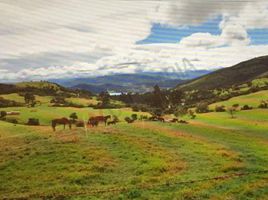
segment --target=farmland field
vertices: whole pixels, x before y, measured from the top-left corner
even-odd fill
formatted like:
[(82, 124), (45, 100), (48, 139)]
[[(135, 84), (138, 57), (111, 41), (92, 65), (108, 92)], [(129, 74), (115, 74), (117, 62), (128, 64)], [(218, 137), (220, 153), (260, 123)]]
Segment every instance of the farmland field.
[[(109, 110), (95, 110), (91, 108), (65, 108), (51, 107), (45, 103), (40, 106), (33, 108), (20, 107), (16, 108), (6, 108), (7, 111), (16, 110), (22, 113), (16, 117), (20, 123), (16, 125), (0, 121), (0, 175), (1, 179), (0, 192), (2, 199), (9, 198), (40, 198), (44, 199), (53, 198), (78, 199), (199, 199), (268, 199), (268, 132), (268, 110), (260, 109), (238, 112), (235, 119), (231, 119), (227, 113), (210, 113), (198, 115), (195, 120), (189, 120), (190, 124), (177, 124), (142, 121), (138, 121), (132, 124), (128, 124), (123, 121), (124, 116), (129, 116), (133, 113), (129, 108)], [(102, 125), (96, 128), (76, 128), (63, 130), (59, 125), (54, 133), (50, 126), (51, 119), (68, 115), (75, 111), (80, 119), (86, 119), (90, 116), (98, 114), (109, 114), (119, 116), (121, 122), (113, 126), (106, 126)], [(34, 127), (24, 125), (29, 117), (39, 118), (42, 126)], [(45, 102), (48, 97), (40, 99)]]

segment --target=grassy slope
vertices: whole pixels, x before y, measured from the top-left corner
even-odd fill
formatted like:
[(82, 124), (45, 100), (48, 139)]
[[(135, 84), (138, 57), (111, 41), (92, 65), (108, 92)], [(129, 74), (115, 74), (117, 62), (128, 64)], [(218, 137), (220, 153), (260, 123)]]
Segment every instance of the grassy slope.
[(239, 104), (241, 106), (248, 104), (246, 105), (252, 106), (256, 108), (259, 106), (261, 100), (268, 100), (268, 90), (264, 90), (262, 91), (258, 91), (260, 92), (252, 93), (247, 95), (237, 96), (239, 97), (234, 97), (226, 101), (218, 102), (211, 105), (211, 108), (214, 109), (216, 105), (218, 105), (231, 106), (235, 104)]
[(265, 56), (256, 58), (243, 62), (242, 62), (234, 66), (218, 70), (209, 74), (177, 86), (178, 89), (190, 90), (195, 89), (208, 89), (223, 88), (221, 87), (227, 88), (232, 86), (233, 85), (239, 85), (249, 81), (251, 81), (255, 79), (260, 77), (267, 76), (268, 66), (268, 56)]
[[(116, 126), (106, 127), (102, 126), (92, 129), (75, 128), (63, 131), (62, 127), (58, 127), (56, 132), (52, 132), (51, 127), (47, 126), (32, 127), (21, 125), (15, 125), (0, 121), (0, 176), (2, 181), (0, 185), (0, 199), (4, 197), (30, 197), (67, 195), (69, 199), (131, 199), (135, 197), (139, 199), (172, 199), (176, 198), (187, 199), (263, 199), (268, 198), (268, 178), (267, 174), (248, 176), (223, 180), (201, 182), (189, 184), (180, 184), (172, 186), (154, 186), (150, 189), (141, 189), (150, 184), (159, 184), (167, 182), (194, 180), (226, 174), (267, 169), (268, 163), (268, 110), (254, 110), (238, 112), (236, 118), (231, 120), (227, 113), (211, 113), (199, 115), (187, 125), (145, 122), (137, 122), (133, 124), (120, 123)], [(100, 110), (95, 110), (88, 108), (60, 108), (48, 107), (47, 101), (51, 97), (42, 97), (43, 104), (36, 108), (9, 108), (5, 110), (20, 110), (19, 122), (24, 123), (30, 117), (36, 117), (40, 119), (42, 125), (49, 125), (51, 118), (67, 116), (72, 112), (78, 112), (79, 119), (98, 114), (117, 114), (121, 120), (132, 113), (130, 109)], [(78, 195), (75, 193), (83, 191), (87, 193), (97, 189), (118, 188), (123, 186), (128, 188), (125, 192), (105, 193), (86, 195)], [(18, 98), (13, 95), (9, 98)]]

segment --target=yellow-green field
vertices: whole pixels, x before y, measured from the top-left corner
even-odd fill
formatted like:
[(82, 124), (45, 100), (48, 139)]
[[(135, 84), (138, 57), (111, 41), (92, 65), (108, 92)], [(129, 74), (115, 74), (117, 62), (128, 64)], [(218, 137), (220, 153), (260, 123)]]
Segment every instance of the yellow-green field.
[(219, 106), (223, 105), (229, 107), (227, 106), (231, 106), (235, 104), (239, 104), (241, 106), (247, 105), (252, 106), (256, 108), (257, 108), (262, 100), (268, 100), (268, 91), (266, 90), (262, 91), (260, 91), (255, 93), (247, 94), (249, 95), (244, 95), (236, 97), (234, 97), (226, 101), (221, 102), (210, 105), (213, 110), (217, 104)]
[[(140, 121), (128, 124), (123, 121), (125, 116), (129, 116), (133, 113), (130, 109), (96, 110), (89, 108), (63, 108), (51, 107), (45, 103), (35, 108), (28, 108), (24, 107), (0, 109), (8, 111), (13, 110), (20, 111), (22, 115), (16, 116), (20, 124), (16, 125), (2, 121), (0, 123), (0, 199), (98, 199), (200, 199), (223, 200), (268, 199), (268, 110), (262, 109), (256, 109), (238, 112), (233, 120), (227, 113), (215, 113), (199, 114), (195, 120), (189, 120), (189, 124), (180, 124)], [(89, 116), (107, 114), (119, 116), (121, 122), (116, 125), (108, 126), (101, 125), (96, 128), (76, 128), (63, 130), (61, 126), (57, 127), (57, 131), (53, 132), (50, 126), (51, 119), (59, 117), (67, 117), (75, 111), (80, 119), (87, 119)], [(42, 126), (34, 127), (23, 125), (31, 117), (38, 118)], [(249, 105), (253, 105), (260, 96), (255, 94), (255, 100), (248, 97), (240, 97), (240, 99), (251, 99)], [(221, 102), (232, 104), (232, 98), (229, 102)]]

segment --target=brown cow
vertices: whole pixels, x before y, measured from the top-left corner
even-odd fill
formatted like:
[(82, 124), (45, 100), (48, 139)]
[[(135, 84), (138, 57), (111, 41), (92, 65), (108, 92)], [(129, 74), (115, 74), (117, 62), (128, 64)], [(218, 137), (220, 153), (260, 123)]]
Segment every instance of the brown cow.
[(112, 117), (109, 115), (105, 116), (98, 116), (90, 117), (88, 121), (88, 125), (89, 124), (93, 126), (93, 124), (97, 126), (99, 122), (104, 122), (105, 126), (107, 123), (108, 119), (109, 119)]
[(56, 129), (57, 124), (63, 124), (64, 125), (64, 129), (65, 129), (65, 125), (68, 124), (69, 125), (69, 129), (71, 129), (71, 124), (72, 124), (70, 120), (64, 117), (63, 118), (55, 119), (52, 120), (51, 125), (53, 129), (54, 132)]

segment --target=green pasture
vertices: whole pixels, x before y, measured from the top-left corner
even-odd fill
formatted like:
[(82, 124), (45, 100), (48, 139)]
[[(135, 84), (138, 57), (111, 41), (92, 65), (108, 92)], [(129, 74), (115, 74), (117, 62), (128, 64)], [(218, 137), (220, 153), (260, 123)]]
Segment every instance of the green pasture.
[(260, 92), (252, 93), (247, 95), (237, 96), (239, 97), (234, 97), (226, 101), (218, 102), (211, 105), (210, 106), (211, 109), (215, 109), (216, 104), (217, 105), (219, 106), (223, 105), (227, 107), (235, 104), (239, 104), (241, 106), (247, 105), (252, 106), (256, 108), (257, 108), (262, 100), (268, 100), (268, 91), (266, 90), (262, 90), (264, 91), (258, 91)]
[[(258, 200), (268, 199), (268, 173), (263, 171), (268, 170), (268, 109), (257, 109), (237, 112), (233, 120), (227, 112), (219, 113), (213, 112), (199, 115), (193, 120), (186, 118), (190, 124), (181, 124), (141, 121), (137, 121), (130, 125), (123, 121), (124, 117), (133, 114), (132, 110), (127, 108), (95, 110), (91, 108), (52, 107), (45, 103), (34, 108), (21, 107), (0, 109), (8, 111), (14, 110), (22, 112), (17, 117), (20, 123), (16, 125), (2, 121), (0, 123), (0, 199), (113, 199), (146, 199), (217, 200)], [(106, 126), (102, 124), (98, 127), (79, 128), (75, 127), (71, 130), (64, 130), (60, 125), (54, 133), (49, 125), (52, 118), (67, 117), (74, 111), (82, 120), (94, 115), (117, 115), (122, 122), (112, 126)], [(22, 125), (31, 117), (39, 119), (42, 126), (30, 126)], [(210, 180), (214, 177), (219, 177), (231, 175), (230, 177)], [(248, 97), (240, 97), (240, 99), (251, 99)], [(87, 103), (83, 98), (80, 102)], [(136, 113), (139, 115), (147, 113)]]

